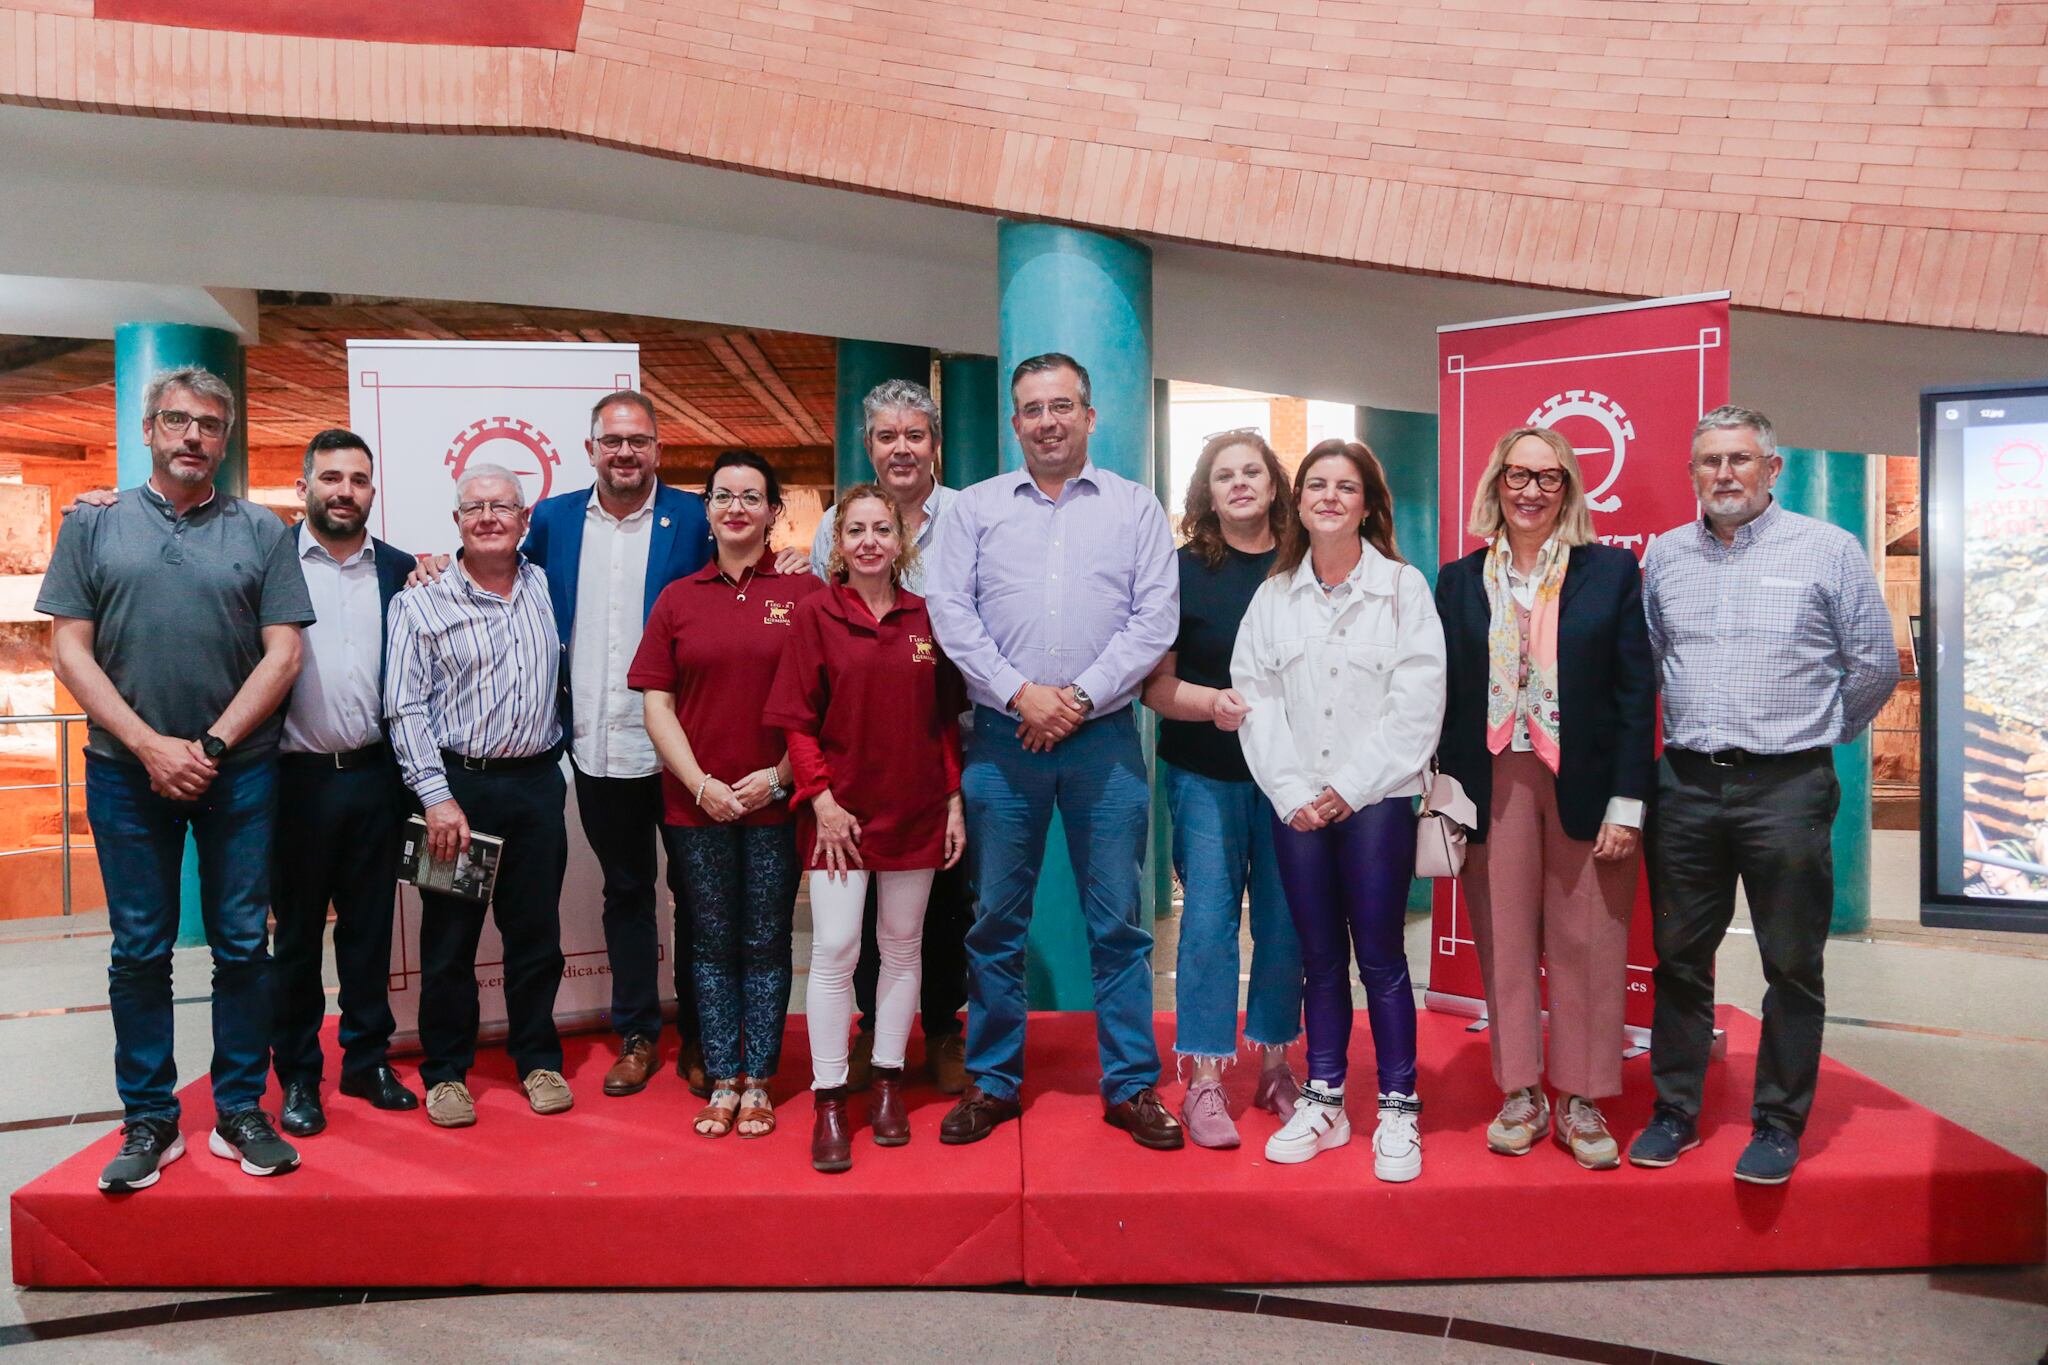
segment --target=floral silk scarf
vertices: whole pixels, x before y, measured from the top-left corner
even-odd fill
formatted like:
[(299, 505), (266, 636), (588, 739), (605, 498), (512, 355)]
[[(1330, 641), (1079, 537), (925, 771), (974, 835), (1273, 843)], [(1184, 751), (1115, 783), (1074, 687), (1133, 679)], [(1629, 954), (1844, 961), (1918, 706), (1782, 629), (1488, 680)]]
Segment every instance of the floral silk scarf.
[(1512, 743), (1519, 702), (1525, 715), (1532, 747), (1554, 775), (1559, 768), (1557, 663), (1561, 590), (1568, 564), (1570, 547), (1553, 538), (1546, 542), (1531, 573), (1537, 584), (1529, 621), (1527, 702), (1521, 680), (1522, 653), (1515, 601), (1509, 579), (1510, 549), (1505, 533), (1498, 537), (1485, 562), (1485, 585), (1490, 611), (1489, 643), (1488, 748), (1498, 755)]

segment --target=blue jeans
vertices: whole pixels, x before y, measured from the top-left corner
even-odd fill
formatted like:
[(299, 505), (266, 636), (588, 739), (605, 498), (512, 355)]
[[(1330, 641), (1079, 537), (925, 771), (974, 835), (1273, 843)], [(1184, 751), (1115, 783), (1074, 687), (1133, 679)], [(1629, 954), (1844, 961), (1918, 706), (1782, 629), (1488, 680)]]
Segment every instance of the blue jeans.
[(188, 825), (198, 849), (203, 923), (212, 958), (213, 1097), (216, 1113), (224, 1117), (259, 1105), (265, 1090), (271, 1017), (267, 920), (270, 904), (270, 861), (276, 793), (276, 760), (268, 757), (224, 769), (198, 801), (182, 803), (152, 792), (145, 768), (87, 755), (87, 808), (107, 898), (112, 937), (108, 992), (114, 1027), (117, 1088), (128, 1120), (179, 1118), (173, 1040), (172, 954), (179, 924), (181, 867)]
[(1013, 1101), (1021, 1090), (1027, 1006), (1025, 987), (1026, 941), (1036, 887), (1054, 808), (1062, 819), (1089, 940), (1104, 1102), (1113, 1106), (1157, 1082), (1160, 1064), (1152, 1027), (1151, 933), (1140, 920), (1140, 888), (1149, 821), (1149, 788), (1133, 715), (1128, 707), (1093, 721), (1045, 754), (1028, 752), (1014, 734), (1018, 722), (1001, 712), (976, 706), (972, 744), (961, 782), (980, 888), (976, 919), (966, 938), (970, 986), (966, 1065), (978, 1084), (992, 1097)]
[(1284, 1045), (1301, 1035), (1303, 972), (1299, 943), (1282, 886), (1274, 848), (1271, 807), (1254, 782), (1213, 779), (1161, 762), (1172, 825), (1172, 858), (1184, 891), (1177, 959), (1177, 1054), (1212, 1058), (1233, 1055), (1236, 1049), (1240, 915), (1248, 883), (1253, 953), (1246, 1003), (1245, 1039), (1256, 1044)]

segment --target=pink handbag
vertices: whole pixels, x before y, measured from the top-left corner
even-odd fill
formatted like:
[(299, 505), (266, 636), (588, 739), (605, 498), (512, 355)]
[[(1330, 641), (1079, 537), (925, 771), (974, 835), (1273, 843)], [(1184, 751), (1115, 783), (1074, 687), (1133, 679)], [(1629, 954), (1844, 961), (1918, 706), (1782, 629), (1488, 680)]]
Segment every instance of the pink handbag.
[(1466, 857), (1468, 832), (1476, 826), (1476, 807), (1455, 778), (1441, 771), (1433, 758), (1418, 823), (1415, 876), (1426, 878), (1458, 877)]

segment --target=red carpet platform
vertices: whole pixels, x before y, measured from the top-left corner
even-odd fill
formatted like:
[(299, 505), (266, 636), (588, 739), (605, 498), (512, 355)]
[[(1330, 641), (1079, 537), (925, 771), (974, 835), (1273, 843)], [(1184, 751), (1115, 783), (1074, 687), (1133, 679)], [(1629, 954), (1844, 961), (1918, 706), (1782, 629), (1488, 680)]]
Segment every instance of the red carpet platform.
[[(801, 1019), (791, 1019), (777, 1133), (764, 1140), (701, 1140), (688, 1130), (697, 1103), (668, 1071), (640, 1096), (612, 1101), (600, 1093), (609, 1039), (569, 1039), (568, 1068), (578, 1107), (552, 1119), (530, 1115), (502, 1054), (490, 1052), (474, 1077), (481, 1123), (454, 1133), (332, 1096), (329, 1132), (303, 1142), (304, 1170), (258, 1181), (204, 1151), (210, 1107), (203, 1084), (185, 1096), (188, 1154), (152, 1189), (116, 1200), (99, 1194), (93, 1180), (119, 1141), (109, 1135), (13, 1195), (14, 1279), (36, 1286), (494, 1285), (507, 1286), (1238, 1283), (1700, 1273), (2039, 1262), (2048, 1251), (2048, 1179), (2040, 1169), (1830, 1061), (1797, 1177), (1776, 1191), (1736, 1185), (1728, 1173), (1745, 1138), (1756, 1022), (1724, 1010), (1730, 1056), (1710, 1077), (1705, 1145), (1665, 1171), (1582, 1172), (1554, 1145), (1515, 1161), (1486, 1153), (1480, 1135), (1495, 1106), (1483, 1040), (1456, 1017), (1422, 1016), (1425, 1175), (1406, 1187), (1372, 1179), (1367, 1108), (1352, 1145), (1295, 1168), (1268, 1165), (1261, 1149), (1276, 1120), (1243, 1113), (1239, 1151), (1146, 1152), (1100, 1122), (1092, 1016), (1044, 1015), (1032, 1021), (1025, 1119), (972, 1148), (942, 1148), (936, 1132), (948, 1102), (927, 1087), (913, 1090), (913, 1144), (885, 1151), (859, 1136), (851, 1174), (823, 1177), (808, 1169), (807, 1053)], [(1631, 1134), (1647, 1117), (1647, 1061), (1628, 1063), (1629, 1095), (1607, 1107), (1618, 1131)], [(1370, 1091), (1372, 1051), (1361, 1015), (1353, 1060), (1354, 1085)], [(1254, 1077), (1245, 1066), (1232, 1073), (1233, 1107), (1241, 1112)]]

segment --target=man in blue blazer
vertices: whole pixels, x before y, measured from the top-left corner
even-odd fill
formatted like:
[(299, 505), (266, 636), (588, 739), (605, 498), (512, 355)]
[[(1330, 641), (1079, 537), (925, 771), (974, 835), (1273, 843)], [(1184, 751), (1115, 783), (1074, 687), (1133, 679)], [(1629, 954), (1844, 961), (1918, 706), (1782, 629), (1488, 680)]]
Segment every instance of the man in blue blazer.
[(283, 713), (271, 897), (276, 924), (272, 968), (272, 1062), (284, 1095), (280, 1126), (293, 1136), (311, 1136), (327, 1126), (320, 1095), (323, 1066), (319, 1029), (326, 1010), (320, 958), (328, 905), (335, 908), (334, 940), (340, 1005), (341, 1093), (366, 1099), (379, 1109), (410, 1110), (419, 1103), (388, 1064), (388, 1046), (395, 1024), (387, 996), (401, 827), (411, 809), (382, 721), (383, 661), (388, 606), (416, 565), (413, 557), (366, 533), (374, 496), (372, 455), (364, 440), (346, 429), (328, 429), (309, 442), (297, 488), (307, 514), (293, 535), (317, 620), (302, 633), (303, 664)]
[[(545, 572), (564, 651), (567, 707), (565, 718), (581, 825), (603, 873), (603, 926), (612, 975), (612, 1023), (621, 1040), (620, 1055), (605, 1077), (605, 1094), (620, 1097), (643, 1090), (658, 1065), (657, 1041), (661, 1026), (657, 967), (656, 852), (662, 809), (660, 761), (645, 730), (641, 696), (625, 685), (649, 613), (663, 588), (703, 568), (710, 555), (709, 523), (701, 497), (660, 484), (657, 412), (645, 394), (623, 389), (596, 402), (586, 447), (596, 478), (592, 487), (544, 499), (533, 507), (523, 554)], [(702, 1071), (690, 960), (690, 925), (677, 868), (671, 865), (667, 881), (677, 905), (673, 970), (682, 1050), (677, 1069), (702, 1093)]]

